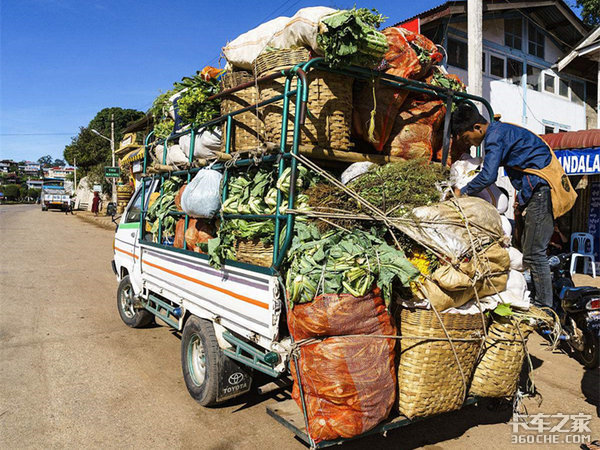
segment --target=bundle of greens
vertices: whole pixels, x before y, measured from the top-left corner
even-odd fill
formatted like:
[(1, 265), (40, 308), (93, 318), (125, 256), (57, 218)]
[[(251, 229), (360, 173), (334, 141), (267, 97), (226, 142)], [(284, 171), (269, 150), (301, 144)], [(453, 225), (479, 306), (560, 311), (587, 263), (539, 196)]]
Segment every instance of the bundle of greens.
[(388, 305), (391, 300), (391, 288), (395, 281), (406, 287), (419, 276), (420, 271), (408, 261), (403, 252), (392, 247), (379, 237), (377, 230), (364, 231), (356, 229), (351, 232), (339, 231), (332, 231), (322, 235), (315, 226), (299, 222), (295, 228), (295, 236), (288, 254), (286, 285), (289, 298), (292, 303), (304, 303), (312, 301), (314, 297), (322, 293), (347, 293), (357, 297), (365, 295), (376, 285), (380, 288), (384, 299)]
[(201, 124), (218, 117), (220, 113), (220, 105), (219, 100), (206, 100), (219, 92), (218, 80), (211, 78), (206, 80), (198, 70), (193, 77), (185, 77), (179, 82), (175, 82), (172, 89), (161, 94), (155, 99), (150, 110), (155, 122), (154, 132), (157, 139), (166, 139), (173, 131), (174, 121), (169, 115), (170, 109), (174, 107), (170, 98), (181, 92), (180, 97), (176, 100), (178, 113), (184, 124)]
[(168, 214), (172, 211), (177, 211), (175, 204), (175, 198), (179, 189), (184, 182), (181, 178), (174, 176), (164, 181), (162, 188), (163, 193), (149, 207), (146, 216), (146, 220), (151, 226), (151, 232), (156, 242), (160, 224), (162, 223), (162, 236), (166, 238), (174, 236), (175, 232), (176, 218)]
[(317, 43), (324, 53), (326, 62), (331, 67), (337, 67), (343, 64), (350, 65), (355, 65), (373, 68), (379, 64), (388, 49), (387, 39), (384, 35), (376, 30), (386, 18), (378, 13), (375, 9), (369, 10), (365, 8), (356, 9), (356, 7), (351, 10), (340, 10), (322, 19), (319, 25), (319, 33), (317, 37)]
[(441, 70), (438, 69), (433, 71), (433, 74), (430, 80), (431, 81), (427, 80), (430, 84), (452, 90), (458, 92), (466, 92), (466, 86), (462, 82), (456, 75), (443, 73)]
[(184, 124), (192, 123), (201, 124), (210, 121), (220, 115), (220, 104), (219, 100), (209, 100), (207, 99), (219, 92), (218, 82), (215, 80), (206, 81), (200, 78), (196, 80), (195, 84), (182, 91), (181, 97), (177, 101), (178, 112)]
[[(348, 187), (385, 213), (398, 217), (409, 213), (413, 208), (432, 204), (440, 200), (440, 192), (435, 185), (447, 179), (447, 170), (436, 164), (429, 164), (424, 158), (392, 163), (381, 166), (375, 166), (367, 172), (348, 184)], [(359, 203), (338, 188), (327, 182), (317, 184), (305, 192), (309, 198), (309, 206), (315, 210), (336, 212), (359, 213), (363, 212)], [(332, 219), (329, 221), (346, 228), (360, 226), (361, 222), (348, 219)], [(331, 227), (327, 223), (321, 222), (318, 227), (323, 231)]]
[[(228, 197), (222, 206), (222, 212), (226, 214), (247, 214), (268, 215), (275, 214), (276, 210), (278, 189), (281, 190), (282, 196), (280, 208), (280, 213), (284, 213), (288, 207), (288, 196), (291, 180), (291, 168), (286, 168), (276, 182), (274, 176), (275, 170), (274, 166), (263, 166), (259, 168), (253, 167), (238, 171), (230, 177), (228, 184)], [(216, 267), (220, 267), (225, 259), (235, 260), (235, 245), (238, 240), (258, 240), (266, 245), (273, 242), (275, 227), (273, 219), (259, 220), (231, 219), (225, 219), (222, 223), (217, 237), (209, 242), (208, 249), (211, 264)], [(304, 210), (308, 209), (308, 197), (301, 192), (316, 179), (304, 166), (299, 166), (296, 182), (297, 195), (295, 202), (295, 209)]]

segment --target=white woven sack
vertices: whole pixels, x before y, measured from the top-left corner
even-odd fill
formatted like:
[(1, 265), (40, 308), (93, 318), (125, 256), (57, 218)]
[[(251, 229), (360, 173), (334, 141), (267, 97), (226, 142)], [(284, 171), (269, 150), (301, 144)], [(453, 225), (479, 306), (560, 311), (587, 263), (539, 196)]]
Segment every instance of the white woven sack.
[[(204, 129), (198, 132), (195, 137), (194, 152), (194, 158), (209, 158), (213, 156), (215, 152), (220, 150), (221, 144), (221, 131), (217, 129), (212, 130)], [(187, 134), (180, 137), (179, 144), (184, 154), (189, 158), (191, 138), (191, 134)]]
[(267, 46), (269, 42), (276, 33), (282, 31), (291, 18), (282, 16), (271, 20), (239, 36), (235, 39), (227, 44), (223, 49), (223, 53), (226, 59), (232, 66), (252, 71), (254, 61), (258, 56)]
[(327, 7), (309, 7), (300, 9), (288, 22), (283, 29), (275, 33), (269, 42), (269, 46), (274, 48), (283, 49), (303, 46), (308, 47), (321, 54), (324, 53), (318, 48), (317, 39), (319, 24), (322, 18), (337, 11)]
[[(461, 155), (460, 159), (453, 163), (450, 169), (450, 181), (453, 187), (462, 188), (468, 184), (473, 179), (478, 175), (483, 159), (478, 157), (473, 158), (466, 154)], [(494, 184), (473, 195), (485, 200), (495, 206), (501, 215), (507, 211), (509, 202), (508, 196), (501, 191), (496, 184)]]
[(167, 165), (171, 165), (176, 164), (174, 165), (184, 164), (188, 162), (188, 160), (186, 156), (179, 145), (175, 144), (168, 147), (167, 151), (166, 160)]

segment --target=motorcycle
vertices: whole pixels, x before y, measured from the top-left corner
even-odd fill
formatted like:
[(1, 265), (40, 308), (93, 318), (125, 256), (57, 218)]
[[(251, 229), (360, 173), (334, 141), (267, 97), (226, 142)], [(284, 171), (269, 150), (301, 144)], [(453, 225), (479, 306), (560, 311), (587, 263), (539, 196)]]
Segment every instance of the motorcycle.
[[(550, 257), (548, 261), (551, 269), (553, 289), (554, 310), (558, 315), (563, 332), (558, 338), (566, 343), (574, 352), (578, 360), (588, 369), (593, 369), (599, 367), (600, 357), (600, 289), (588, 286), (575, 287), (570, 272), (570, 262), (571, 256), (568, 252), (559, 255)], [(542, 334), (550, 334), (551, 330), (545, 330)]]

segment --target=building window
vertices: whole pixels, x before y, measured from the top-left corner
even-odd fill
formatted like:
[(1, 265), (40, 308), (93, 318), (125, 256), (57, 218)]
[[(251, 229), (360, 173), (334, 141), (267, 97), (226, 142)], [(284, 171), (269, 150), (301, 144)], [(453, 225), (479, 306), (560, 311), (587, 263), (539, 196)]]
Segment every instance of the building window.
[(540, 79), (541, 69), (535, 66), (527, 65), (527, 86), (528, 88), (536, 91), (540, 91), (541, 86)]
[(521, 18), (516, 18), (512, 19), (505, 19), (504, 24), (505, 45), (518, 50), (522, 50), (522, 22)]
[(553, 93), (555, 92), (555, 77), (549, 74), (544, 74), (544, 88), (546, 92)]
[(568, 80), (562, 79), (564, 78), (559, 78), (559, 95), (568, 98), (569, 94), (568, 84)]
[(453, 39), (448, 39), (448, 45), (447, 52), (448, 56), (447, 60), (448, 64), (457, 67), (464, 69), (467, 69), (467, 43)]
[(507, 79), (512, 83), (517, 85), (521, 85), (522, 76), (523, 72), (523, 62), (509, 58), (507, 58)]
[(482, 52), (482, 73), (486, 73), (486, 56), (485, 52)]
[(555, 132), (554, 129), (554, 127), (548, 126), (546, 124), (545, 129), (545, 133), (543, 134), (551, 134)]
[(528, 53), (539, 58), (543, 59), (544, 57), (545, 37), (542, 31), (530, 21), (528, 29)]
[(497, 77), (504, 78), (505, 78), (504, 61), (504, 59), (493, 55), (490, 55), (490, 74)]
[(583, 82), (575, 81), (571, 81), (571, 100), (576, 103), (581, 105), (584, 101), (584, 86)]

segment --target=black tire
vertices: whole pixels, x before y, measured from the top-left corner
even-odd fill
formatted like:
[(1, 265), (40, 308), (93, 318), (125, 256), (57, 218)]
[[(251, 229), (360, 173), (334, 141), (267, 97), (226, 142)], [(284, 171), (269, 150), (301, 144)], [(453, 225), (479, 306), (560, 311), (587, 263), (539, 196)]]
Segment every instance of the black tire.
[(135, 308), (133, 304), (133, 288), (131, 284), (129, 274), (128, 276), (123, 277), (118, 287), (117, 294), (117, 307), (122, 321), (128, 326), (134, 328), (140, 328), (148, 325), (154, 321), (154, 315), (150, 312), (144, 309)]
[(43, 207), (41, 208), (43, 212), (49, 211), (48, 210), (48, 208)]
[(202, 406), (211, 406), (217, 404), (218, 377), (221, 364), (222, 353), (219, 347), (212, 322), (193, 316), (187, 320), (183, 331), (181, 343), (181, 359), (183, 375), (188, 391), (193, 398)]
[(577, 353), (578, 358), (586, 369), (595, 369), (599, 367), (600, 363), (600, 339), (597, 334), (597, 332), (592, 332), (592, 330), (586, 329), (583, 334), (584, 346), (584, 350)]

